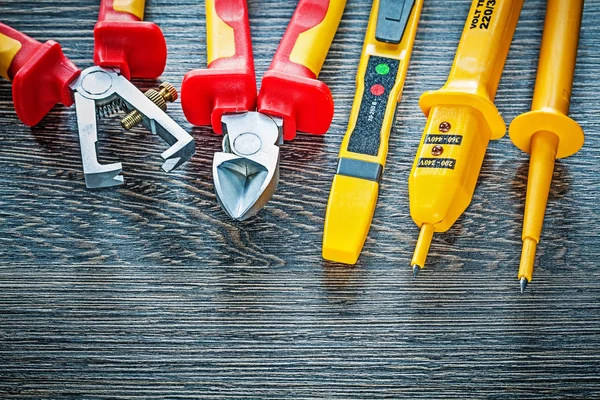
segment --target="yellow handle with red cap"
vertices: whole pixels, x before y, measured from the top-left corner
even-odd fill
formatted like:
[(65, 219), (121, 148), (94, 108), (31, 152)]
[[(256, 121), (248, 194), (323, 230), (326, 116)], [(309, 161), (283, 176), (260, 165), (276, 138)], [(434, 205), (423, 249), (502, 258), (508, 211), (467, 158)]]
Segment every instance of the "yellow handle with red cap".
[(56, 103), (60, 102), (66, 106), (73, 105), (73, 100), (70, 85), (77, 77), (80, 71), (69, 59), (65, 57), (59, 44), (51, 40), (45, 43), (41, 43), (23, 33), (0, 22), (0, 76), (12, 81), (12, 87), (13, 103), (17, 114), (21, 121), (29, 126), (36, 125)]
[(260, 113), (283, 118), (283, 136), (285, 140), (292, 140), (298, 131), (314, 134), (325, 134), (331, 125), (334, 109), (332, 94), (327, 85), (317, 79), (338, 27), (346, 4), (346, 0), (300, 0), (274, 56), (268, 71), (264, 74), (257, 100), (257, 109)]
[(159, 27), (151, 22), (143, 21), (144, 16), (145, 0), (101, 0), (97, 23), (94, 28), (94, 63), (105, 68), (117, 68), (127, 79), (136, 78), (154, 79), (161, 75), (166, 65), (167, 53), (166, 41)]
[(333, 101), (331, 93), (326, 84), (317, 80), (320, 71), (344, 11), (346, 0), (300, 0), (270, 65), (262, 80), (260, 91), (257, 96), (247, 0), (206, 0), (207, 29), (207, 48), (208, 68), (189, 71), (184, 78), (181, 91), (182, 108), (187, 119), (194, 125), (211, 125), (216, 134), (222, 132), (221, 118), (223, 114), (257, 110), (262, 113), (283, 119), (283, 135), (285, 140), (292, 140), (298, 131), (323, 135), (329, 128), (333, 115)]

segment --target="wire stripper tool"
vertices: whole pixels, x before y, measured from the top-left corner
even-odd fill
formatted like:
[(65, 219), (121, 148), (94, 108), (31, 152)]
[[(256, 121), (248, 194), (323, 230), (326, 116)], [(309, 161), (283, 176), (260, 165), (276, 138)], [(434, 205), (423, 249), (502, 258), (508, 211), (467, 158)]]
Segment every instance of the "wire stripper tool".
[(173, 101), (178, 95), (172, 86), (163, 83), (161, 92), (142, 93), (128, 80), (132, 77), (141, 78), (156, 78), (164, 71), (167, 53), (166, 44), (161, 31), (154, 23), (142, 22), (145, 0), (102, 0), (97, 24), (94, 29), (94, 66), (81, 71), (64, 55), (59, 44), (51, 40), (43, 44), (0, 22), (0, 76), (12, 81), (13, 101), (17, 115), (23, 123), (29, 126), (35, 125), (59, 102), (68, 107), (75, 103), (84, 175), (87, 188), (99, 188), (123, 184), (122, 163), (100, 164), (97, 158), (97, 119), (121, 110), (134, 113), (124, 122), (139, 122), (166, 141), (171, 147), (160, 155), (165, 161), (162, 168), (168, 172), (182, 164), (195, 153), (194, 139), (163, 111), (166, 107), (165, 100)]
[(333, 119), (333, 100), (328, 86), (317, 79), (342, 16), (346, 0), (300, 0), (268, 71), (264, 75), (258, 96), (254, 67), (247, 4), (246, 0), (206, 0), (207, 49), (208, 68), (187, 72), (182, 84), (181, 98), (184, 114), (193, 125), (211, 125), (215, 133), (224, 133), (222, 152), (215, 153), (213, 164), (213, 176), (217, 200), (229, 216), (236, 220), (244, 220), (256, 214), (271, 197), (277, 186), (279, 175), (279, 146), (286, 140), (292, 140), (298, 131), (324, 135)]
[(323, 259), (350, 264), (356, 263), (369, 231), (378, 196), (379, 186), (387, 155), (389, 138), (395, 117), (396, 108), (401, 96), (424, 0), (374, 0), (361, 56), (357, 77), (357, 88), (346, 134), (341, 145), (337, 170), (333, 181), (326, 212), (323, 241)]
[(584, 0), (548, 0), (537, 74), (531, 111), (515, 118), (509, 128), (509, 135), (514, 144), (523, 151), (531, 154), (522, 237), (523, 245), (518, 276), (522, 292), (532, 277), (537, 245), (539, 241), (556, 158), (567, 157), (575, 153), (584, 145), (584, 133), (581, 127), (568, 116), (583, 8)]
[(499, 139), (505, 134), (506, 126), (493, 102), (522, 6), (524, 0), (473, 0), (449, 76), (445, 85), (440, 90), (423, 93), (418, 104), (428, 118), (409, 178), (410, 213), (414, 221), (421, 229), (411, 263), (415, 277), (424, 265), (434, 232), (443, 232), (449, 229), (470, 203), (490, 138)]

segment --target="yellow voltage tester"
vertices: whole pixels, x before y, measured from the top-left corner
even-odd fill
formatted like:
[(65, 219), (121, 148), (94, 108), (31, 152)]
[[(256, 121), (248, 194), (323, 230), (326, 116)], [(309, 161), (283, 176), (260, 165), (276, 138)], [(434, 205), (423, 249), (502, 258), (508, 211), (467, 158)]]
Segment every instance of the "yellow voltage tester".
[(324, 259), (350, 264), (356, 263), (369, 231), (378, 196), (379, 184), (387, 157), (389, 135), (394, 121), (397, 104), (400, 100), (424, 0), (374, 0), (357, 74), (357, 86), (347, 131), (341, 146), (337, 171), (332, 184), (325, 220), (322, 255)]
[(476, 184), (489, 140), (501, 138), (505, 134), (506, 126), (493, 102), (522, 6), (524, 0), (473, 0), (447, 82), (440, 90), (423, 93), (418, 104), (428, 119), (409, 178), (410, 214), (421, 230), (411, 264), (415, 276), (424, 266), (434, 232), (443, 232), (449, 229), (470, 203)]
[(531, 155), (530, 162), (522, 237), (523, 245), (518, 276), (522, 292), (532, 277), (536, 248), (539, 241), (554, 168), (555, 158), (562, 158), (574, 154), (582, 147), (584, 140), (584, 133), (580, 126), (568, 116), (583, 8), (584, 0), (548, 0), (537, 74), (531, 111), (514, 119), (509, 128), (510, 138), (517, 147)]

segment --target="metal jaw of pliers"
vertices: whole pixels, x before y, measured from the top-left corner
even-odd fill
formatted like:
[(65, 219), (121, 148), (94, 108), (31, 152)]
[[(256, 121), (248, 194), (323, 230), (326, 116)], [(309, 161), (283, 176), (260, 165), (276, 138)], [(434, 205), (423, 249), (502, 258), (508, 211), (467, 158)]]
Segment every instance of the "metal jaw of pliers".
[(87, 187), (92, 188), (100, 188), (123, 184), (122, 163), (102, 164), (98, 162), (97, 145), (98, 141), (96, 108), (109, 104), (117, 104), (128, 111), (137, 110), (142, 117), (142, 124), (154, 134), (158, 135), (172, 146), (160, 155), (165, 161), (162, 166), (164, 171), (169, 172), (190, 158), (196, 152), (193, 138), (127, 79), (121, 75), (118, 69), (114, 69), (99, 67), (92, 67), (83, 71), (76, 81), (71, 84), (74, 95), (84, 175)]
[(229, 114), (223, 115), (222, 120), (224, 136), (223, 141), (223, 152), (215, 153), (213, 164), (213, 173), (217, 200), (225, 211), (233, 218), (237, 220), (244, 220), (252, 216), (268, 202), (277, 187), (279, 178), (279, 147), (283, 142), (283, 119), (266, 115), (258, 112), (245, 112), (247, 113)]
[[(317, 78), (338, 26), (345, 6), (345, 0), (300, 0), (268, 71), (264, 75), (258, 96), (253, 60), (247, 4), (246, 0), (215, 0), (206, 2), (207, 27), (208, 55), (208, 68), (188, 72), (183, 81), (181, 91), (182, 108), (188, 120), (195, 125), (211, 125), (215, 133), (225, 133), (222, 152), (216, 153), (213, 163), (213, 177), (217, 199), (229, 216), (237, 220), (248, 219), (264, 206), (271, 197), (277, 186), (279, 174), (279, 145), (285, 140), (292, 140), (298, 131), (322, 135), (329, 129), (333, 116), (333, 101), (329, 88)], [(234, 33), (223, 27), (228, 25)]]

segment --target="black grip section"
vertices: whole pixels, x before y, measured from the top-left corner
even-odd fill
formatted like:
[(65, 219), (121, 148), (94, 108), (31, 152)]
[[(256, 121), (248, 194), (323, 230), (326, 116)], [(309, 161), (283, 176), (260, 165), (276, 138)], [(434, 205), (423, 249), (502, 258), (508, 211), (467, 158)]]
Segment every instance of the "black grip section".
[(338, 163), (337, 174), (373, 181), (379, 182), (381, 179), (383, 168), (382, 164), (360, 160), (345, 158), (340, 158)]
[(396, 44), (400, 43), (404, 34), (409, 17), (415, 2), (415, 0), (380, 0), (376, 31), (376, 39), (381, 42)]
[(348, 151), (368, 155), (377, 156), (379, 149), (381, 137), (381, 131), (385, 115), (387, 104), (389, 100), (396, 102), (396, 98), (390, 99), (393, 87), (395, 83), (399, 68), (400, 61), (398, 60), (375, 56), (370, 56), (367, 67), (364, 79), (364, 91), (360, 106), (356, 124), (350, 136), (348, 147)]

